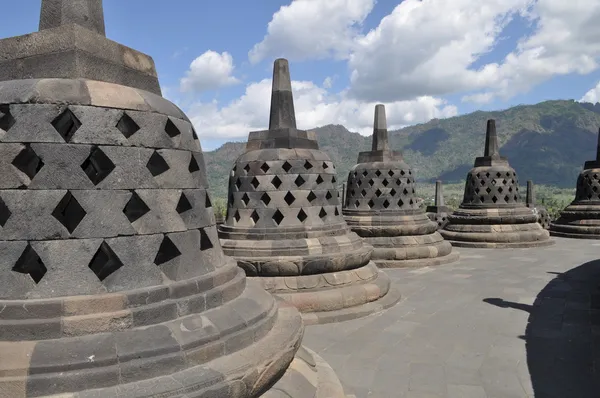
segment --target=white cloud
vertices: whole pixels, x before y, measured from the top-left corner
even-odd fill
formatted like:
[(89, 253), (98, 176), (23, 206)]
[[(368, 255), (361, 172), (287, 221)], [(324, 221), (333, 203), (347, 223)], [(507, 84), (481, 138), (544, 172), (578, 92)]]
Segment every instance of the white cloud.
[(478, 104), (486, 104), (491, 102), (494, 98), (494, 94), (490, 92), (481, 92), (483, 93), (479, 93), (467, 95), (463, 96), (461, 99), (462, 102), (470, 102)]
[[(357, 43), (349, 60), (351, 72), (351, 95), (364, 100), (383, 99), (391, 101), (422, 95), (440, 96), (452, 93), (484, 91), (464, 96), (466, 101), (490, 101), (498, 95), (505, 99), (529, 90), (536, 85), (555, 76), (573, 73), (586, 74), (598, 68), (600, 52), (600, 0), (486, 0), (483, 7), (481, 2), (469, 0), (442, 1), (438, 0), (404, 0), (370, 32), (356, 39)], [(484, 54), (494, 49), (501, 38), (504, 27), (517, 15), (522, 15), (532, 23), (532, 32), (527, 36), (521, 37), (516, 48), (503, 58), (474, 69), (472, 65)]]
[(595, 103), (600, 102), (600, 82), (598, 82), (598, 84), (594, 87), (585, 93), (585, 95), (578, 101), (581, 102), (586, 102)]
[(354, 43), (354, 37), (359, 33), (357, 29), (371, 11), (376, 0), (296, 0), (287, 6), (283, 6), (274, 14), (272, 20), (268, 23), (267, 33), (262, 41), (254, 46), (249, 53), (249, 59), (253, 64), (267, 58), (275, 58), (283, 56), (291, 60), (333, 57), (346, 58)]
[[(268, 125), (271, 88), (271, 79), (265, 79), (247, 86), (245, 95), (221, 108), (216, 101), (208, 103), (196, 103), (187, 112), (199, 135), (212, 138), (233, 139), (245, 139), (249, 131), (265, 129)], [(298, 128), (307, 129), (328, 124), (342, 124), (351, 131), (356, 131), (366, 136), (372, 133), (374, 109), (376, 103), (359, 101), (346, 97), (345, 93), (339, 94), (331, 94), (324, 87), (320, 87), (309, 81), (293, 81), (294, 101)], [(441, 118), (457, 115), (456, 106), (447, 105), (443, 100), (426, 96), (407, 101), (398, 101), (385, 104), (388, 121), (388, 128), (393, 129), (407, 125), (427, 121), (433, 118)]]
[(185, 76), (180, 80), (180, 89), (184, 92), (201, 92), (216, 89), (225, 86), (239, 83), (239, 80), (232, 75), (234, 68), (232, 56), (227, 51), (220, 54), (211, 50), (209, 50), (204, 53), (193, 60)]

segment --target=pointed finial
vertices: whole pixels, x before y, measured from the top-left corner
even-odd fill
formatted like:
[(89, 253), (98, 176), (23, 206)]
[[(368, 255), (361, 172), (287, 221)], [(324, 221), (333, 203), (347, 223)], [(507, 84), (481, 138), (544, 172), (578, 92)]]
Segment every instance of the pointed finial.
[(384, 104), (378, 104), (375, 108), (374, 125), (372, 146), (372, 150), (375, 151), (389, 150), (388, 135), (385, 108)]
[(599, 162), (600, 162), (600, 129), (599, 127), (598, 136), (597, 146), (596, 161)]
[(487, 121), (487, 124), (485, 146), (484, 156), (499, 156), (499, 152), (495, 120), (491, 119)]
[(535, 205), (535, 197), (534, 186), (532, 180), (528, 180), (527, 182), (526, 201), (526, 205), (531, 205), (531, 206)]
[(269, 126), (269, 130), (273, 129), (288, 128), (296, 128), (296, 123), (295, 114), (288, 60), (280, 58), (274, 61), (270, 115)]
[(436, 180), (435, 193), (435, 206), (440, 207), (441, 207), (445, 206), (443, 193), (442, 188), (442, 181), (440, 180)]
[(54, 28), (64, 25), (73, 23), (105, 36), (105, 29), (102, 0), (42, 0), (40, 17), (39, 30)]

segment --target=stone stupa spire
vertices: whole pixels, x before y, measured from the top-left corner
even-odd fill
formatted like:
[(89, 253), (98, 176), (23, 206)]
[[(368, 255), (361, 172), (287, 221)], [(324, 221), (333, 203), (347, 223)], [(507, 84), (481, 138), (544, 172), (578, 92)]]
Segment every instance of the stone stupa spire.
[(495, 122), (495, 120), (491, 119), (487, 121), (486, 134), (484, 153), (484, 157), (500, 157), (499, 151), (498, 140)]
[(65, 25), (73, 23), (99, 34), (105, 36), (105, 27), (102, 0), (42, 0), (39, 27), (40, 31), (47, 29), (56, 28)]
[(389, 147), (387, 125), (386, 117), (385, 106), (381, 104), (377, 104), (375, 108), (374, 124), (372, 144), (372, 151), (389, 151)]
[(274, 63), (273, 74), (269, 126), (269, 130), (289, 128), (296, 129), (296, 122), (289, 67), (289, 62), (285, 59), (277, 59)]

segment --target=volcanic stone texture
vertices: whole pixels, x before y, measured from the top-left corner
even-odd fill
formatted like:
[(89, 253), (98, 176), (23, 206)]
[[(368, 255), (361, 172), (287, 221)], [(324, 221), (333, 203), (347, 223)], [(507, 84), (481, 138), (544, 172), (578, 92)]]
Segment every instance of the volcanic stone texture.
[(305, 322), (312, 323), (338, 321), (362, 316), (390, 306), (400, 298), (397, 292), (390, 288), (389, 278), (370, 261), (373, 248), (365, 243), (354, 233), (349, 230), (343, 218), (338, 193), (335, 167), (328, 156), (320, 150), (313, 134), (296, 129), (288, 65), (286, 59), (275, 60), (270, 125), (269, 130), (250, 133), (246, 151), (236, 161), (229, 178), (229, 192), (227, 216), (224, 224), (218, 228), (225, 254), (235, 257), (248, 276), (259, 278), (267, 289), (293, 304), (302, 312)]
[(544, 230), (537, 221), (537, 215), (522, 202), (520, 197), (518, 177), (515, 170), (511, 168), (506, 158), (499, 156), (495, 120), (489, 120), (487, 126), (485, 151), (483, 157), (476, 158), (474, 168), (469, 171), (466, 180), (463, 200), (459, 208), (452, 214), (448, 216), (448, 223), (440, 232), (446, 239), (451, 241), (454, 246), (492, 248), (526, 247), (550, 245), (554, 243), (549, 237), (548, 231)]
[(552, 235), (561, 237), (585, 239), (600, 239), (600, 130), (599, 133), (596, 160), (588, 161), (585, 162), (583, 171), (579, 175), (577, 181), (575, 199), (561, 213), (559, 218), (550, 224), (550, 230)]
[(430, 220), (436, 223), (438, 230), (443, 228), (448, 222), (447, 217), (452, 212), (450, 208), (445, 205), (445, 203), (442, 189), (442, 183), (439, 179), (436, 182), (435, 194), (435, 198), (434, 205), (426, 207), (426, 213)]
[[(276, 382), (292, 362), (291, 374), (274, 385), (293, 396), (344, 396), (332, 370), (308, 352), (294, 359), (304, 330), (296, 308), (279, 304), (255, 282), (247, 282), (244, 272), (221, 251), (210, 198), (207, 193), (204, 163), (200, 144), (191, 123), (176, 106), (157, 95), (130, 87), (87, 80), (33, 79), (0, 82), (0, 384), (0, 396), (13, 398), (46, 396), (77, 397), (258, 397)], [(303, 395), (293, 395), (300, 385), (313, 384), (313, 389)], [(326, 395), (322, 391), (333, 384), (339, 395)]]
[(437, 231), (437, 225), (430, 221), (417, 202), (413, 172), (403, 160), (399, 152), (389, 150), (388, 145), (384, 105), (377, 105), (375, 111), (375, 122), (372, 151), (360, 152), (358, 159), (358, 163), (350, 170), (346, 186), (345, 205), (343, 213), (350, 228), (374, 248), (372, 259), (380, 267), (418, 267), (436, 265), (458, 260), (458, 253), (452, 251), (452, 247)]

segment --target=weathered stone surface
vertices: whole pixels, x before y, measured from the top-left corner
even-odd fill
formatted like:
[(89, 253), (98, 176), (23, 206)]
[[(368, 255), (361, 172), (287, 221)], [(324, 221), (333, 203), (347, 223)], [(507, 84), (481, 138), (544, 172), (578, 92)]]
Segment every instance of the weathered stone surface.
[(375, 107), (373, 139), (372, 150), (359, 153), (358, 163), (350, 170), (346, 186), (345, 201), (343, 212), (346, 221), (352, 230), (374, 247), (372, 259), (378, 265), (384, 267), (414, 267), (436, 265), (456, 261), (459, 257), (457, 252), (453, 252), (450, 243), (445, 241), (437, 231), (436, 225), (428, 219), (417, 201), (413, 171), (404, 161), (400, 153), (389, 149), (385, 109), (381, 104)]
[[(317, 356), (310, 371), (297, 369), (307, 362), (304, 351), (295, 359), (304, 330), (299, 312), (285, 303), (280, 303), (255, 282), (249, 282), (235, 261), (224, 255), (218, 239), (212, 205), (207, 192), (205, 167), (200, 144), (188, 118), (174, 105), (162, 98), (151, 58), (105, 39), (101, 0), (43, 0), (39, 33), (0, 41), (0, 259), (0, 396), (13, 398), (40, 397), (210, 397), (256, 398), (273, 386), (304, 398), (304, 386), (312, 385), (315, 397), (344, 397), (339, 381)], [(322, 392), (333, 385), (333, 394)]]
[[(267, 289), (295, 305), (304, 315), (304, 320), (313, 324), (315, 319), (322, 322), (330, 322), (365, 315), (391, 305), (400, 297), (389, 284), (387, 276), (376, 270), (367, 281), (356, 277), (365, 269), (374, 270), (370, 259), (373, 248), (348, 229), (343, 217), (338, 193), (335, 167), (327, 155), (319, 150), (314, 134), (296, 129), (288, 62), (283, 59), (277, 59), (274, 67), (269, 130), (250, 133), (245, 153), (238, 158), (230, 175), (227, 218), (219, 228), (221, 244), (226, 255), (234, 256), (247, 275), (261, 280)], [(367, 291), (377, 291), (375, 296), (366, 294)], [(370, 305), (376, 301), (382, 305)]]
[(550, 216), (548, 212), (545, 207), (541, 206), (536, 203), (534, 187), (533, 181), (529, 180), (527, 182), (526, 205), (527, 207), (532, 209), (534, 213), (538, 216), (537, 222), (545, 229), (549, 229), (550, 225)]
[(435, 193), (434, 206), (427, 206), (426, 211), (427, 216), (429, 217), (431, 221), (436, 222), (438, 230), (443, 228), (447, 223), (447, 216), (451, 213), (451, 209), (445, 205), (445, 203), (442, 189), (442, 182), (439, 180), (436, 181)]
[(549, 234), (538, 222), (538, 215), (523, 203), (520, 196), (518, 177), (515, 170), (511, 168), (506, 158), (500, 156), (496, 128), (494, 120), (488, 120), (487, 125), (484, 157), (476, 157), (474, 167), (467, 175), (463, 200), (459, 208), (447, 218), (447, 223), (440, 232), (444, 238), (452, 242), (454, 246), (492, 248), (527, 247), (552, 245), (554, 241), (549, 239)]
[(550, 231), (551, 235), (569, 238), (588, 239), (600, 239), (600, 131), (599, 129), (597, 154), (595, 160), (585, 162), (583, 170), (578, 177), (576, 187), (575, 199), (561, 213), (559, 218), (555, 221), (550, 223)]

